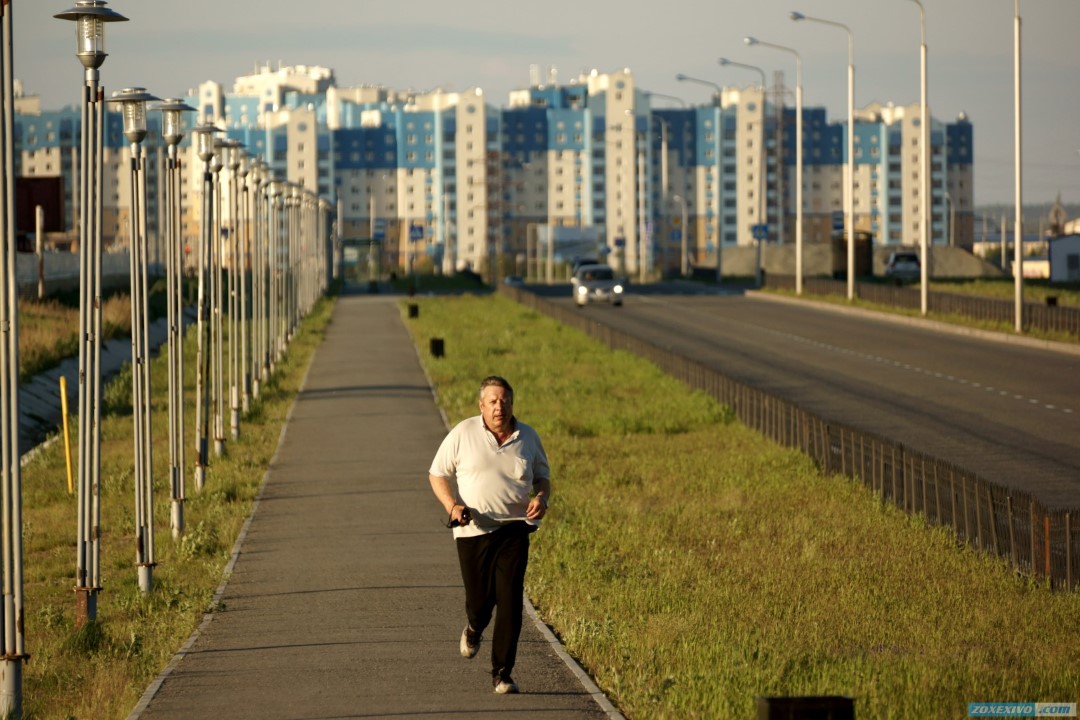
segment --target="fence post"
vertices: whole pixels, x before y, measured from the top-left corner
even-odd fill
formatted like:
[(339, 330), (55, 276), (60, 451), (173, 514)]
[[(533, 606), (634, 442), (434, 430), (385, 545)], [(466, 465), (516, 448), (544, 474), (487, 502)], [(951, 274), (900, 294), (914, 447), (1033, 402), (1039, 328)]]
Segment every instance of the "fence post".
[(1030, 543), (1031, 569), (1032, 575), (1037, 577), (1037, 564), (1036, 559), (1037, 555), (1036, 542), (1036, 517), (1034, 504), (1029, 500), (1029, 514), (1030, 536)]
[(1010, 494), (1007, 498), (1007, 515), (1010, 551), (1010, 559), (1013, 565), (1017, 566), (1017, 561), (1015, 545), (1014, 528), (1014, 518), (1012, 498)]
[(1050, 540), (1050, 519), (1049, 515), (1044, 515), (1043, 521), (1044, 529), (1044, 543), (1043, 547), (1044, 555), (1044, 563), (1045, 573), (1048, 580), (1048, 583), (1052, 588), (1053, 582), (1051, 563)]
[(988, 508), (988, 514), (989, 530), (992, 541), (993, 550), (995, 555), (999, 555), (997, 530), (993, 499), (992, 487), (987, 486)]
[(936, 524), (942, 524), (941, 511), (940, 485), (939, 474), (939, 467), (936, 461), (933, 466), (935, 503), (935, 520)]
[(981, 511), (979, 497), (978, 498), (980, 485), (976, 481), (974, 490), (975, 494), (976, 528), (977, 546), (981, 549), (985, 549), (986, 546), (984, 542), (982, 534)]
[(1071, 515), (1067, 511), (1064, 516), (1065, 543), (1066, 585), (1066, 589), (1071, 591), (1073, 583), (1072, 572), (1072, 548)]
[[(962, 477), (962, 483), (961, 496), (963, 501), (963, 505), (965, 536), (965, 542), (971, 542), (970, 525), (970, 521), (968, 509), (968, 500), (966, 488), (967, 484), (967, 479), (966, 474)], [(955, 467), (952, 471), (955, 473)]]
[(925, 457), (920, 457), (920, 476), (922, 503), (922, 512), (929, 518), (929, 514), (927, 498), (926, 467)]

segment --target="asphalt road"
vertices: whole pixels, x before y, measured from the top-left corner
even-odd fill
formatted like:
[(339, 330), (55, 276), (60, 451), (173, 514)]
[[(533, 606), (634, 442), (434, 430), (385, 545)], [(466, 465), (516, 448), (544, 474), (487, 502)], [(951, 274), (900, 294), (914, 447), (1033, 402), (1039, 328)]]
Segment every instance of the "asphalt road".
[[(791, 400), (821, 416), (885, 436), (962, 466), (993, 482), (1029, 491), (1051, 509), (1080, 508), (1080, 355), (1028, 347), (897, 323), (872, 313), (844, 314), (805, 303), (770, 302), (732, 290), (727, 294), (685, 294), (667, 287), (631, 287), (621, 309), (603, 305), (581, 309), (597, 320), (703, 362), (736, 379)], [(569, 289), (549, 289), (554, 302), (570, 304)]]

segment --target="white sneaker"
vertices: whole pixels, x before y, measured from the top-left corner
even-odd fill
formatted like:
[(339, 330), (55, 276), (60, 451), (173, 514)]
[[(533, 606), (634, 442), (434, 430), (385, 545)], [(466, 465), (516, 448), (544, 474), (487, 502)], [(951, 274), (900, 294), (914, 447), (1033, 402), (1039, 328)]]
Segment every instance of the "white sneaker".
[(498, 694), (515, 694), (519, 693), (519, 689), (517, 685), (510, 676), (503, 676), (497, 675), (493, 677), (494, 688), (494, 692)]
[(471, 627), (467, 624), (463, 630), (460, 640), (459, 647), (461, 655), (466, 658), (472, 658), (478, 653), (483, 634), (471, 631)]

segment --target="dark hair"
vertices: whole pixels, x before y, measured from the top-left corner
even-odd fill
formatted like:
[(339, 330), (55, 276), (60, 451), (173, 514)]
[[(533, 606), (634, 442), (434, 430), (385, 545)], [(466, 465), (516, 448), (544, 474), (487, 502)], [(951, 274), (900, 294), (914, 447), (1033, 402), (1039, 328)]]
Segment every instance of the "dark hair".
[(500, 376), (493, 375), (485, 378), (481, 381), (478, 394), (482, 396), (483, 390), (487, 387), (494, 386), (503, 388), (506, 392), (511, 403), (514, 401), (514, 392), (512, 387), (506, 379)]

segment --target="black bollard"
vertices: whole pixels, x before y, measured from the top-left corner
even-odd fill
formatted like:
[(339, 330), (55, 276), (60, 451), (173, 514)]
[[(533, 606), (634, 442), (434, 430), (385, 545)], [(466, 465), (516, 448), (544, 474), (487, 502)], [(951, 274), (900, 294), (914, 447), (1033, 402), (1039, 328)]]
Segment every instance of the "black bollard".
[(433, 357), (440, 358), (444, 356), (444, 338), (431, 338), (430, 343), (430, 352)]
[(408, 318), (417, 318), (419, 314), (419, 308), (417, 304), (408, 304)]

